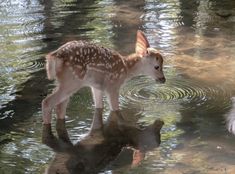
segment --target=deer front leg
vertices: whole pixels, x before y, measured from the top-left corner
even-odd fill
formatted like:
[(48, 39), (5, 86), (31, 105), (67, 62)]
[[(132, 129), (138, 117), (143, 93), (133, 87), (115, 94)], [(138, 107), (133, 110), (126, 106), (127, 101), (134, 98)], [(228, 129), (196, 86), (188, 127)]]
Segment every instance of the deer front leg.
[(95, 88), (92, 88), (92, 93), (95, 106), (95, 108), (103, 108), (103, 91), (99, 90)]
[(94, 99), (95, 108), (95, 112), (93, 118), (92, 124), (91, 126), (91, 130), (101, 129), (103, 126), (102, 114), (103, 110), (103, 91), (93, 88), (92, 87), (93, 101)]
[[(115, 116), (108, 118), (111, 119), (113, 120), (107, 120), (111, 122), (116, 122), (120, 123), (124, 121), (123, 117), (119, 109), (119, 88), (114, 90), (114, 89), (107, 91), (107, 95), (109, 106), (110, 106), (111, 114), (112, 115), (114, 114)], [(119, 120), (116, 120), (117, 119)]]
[(118, 111), (119, 109), (119, 89), (117, 90), (118, 89), (114, 89), (107, 91), (107, 97), (109, 105), (111, 111)]

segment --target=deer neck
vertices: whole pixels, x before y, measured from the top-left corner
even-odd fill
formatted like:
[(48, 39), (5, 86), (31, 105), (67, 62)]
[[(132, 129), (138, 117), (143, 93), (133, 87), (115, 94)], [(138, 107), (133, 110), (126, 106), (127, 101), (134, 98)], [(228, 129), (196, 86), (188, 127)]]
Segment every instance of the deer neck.
[(125, 57), (125, 61), (127, 72), (127, 77), (128, 79), (138, 75), (142, 74), (142, 59), (139, 55), (135, 54), (130, 54), (132, 55), (129, 55)]

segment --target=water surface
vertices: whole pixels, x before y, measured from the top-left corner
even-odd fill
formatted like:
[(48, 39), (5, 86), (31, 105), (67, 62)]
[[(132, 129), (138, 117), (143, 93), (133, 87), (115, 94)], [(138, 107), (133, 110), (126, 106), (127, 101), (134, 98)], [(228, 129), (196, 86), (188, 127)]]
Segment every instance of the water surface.
[[(148, 152), (140, 165), (133, 168), (129, 165), (104, 169), (101, 173), (183, 173), (195, 173), (199, 174), (210, 173), (227, 174), (234, 173), (235, 138), (226, 130), (225, 116), (232, 107), (231, 97), (235, 95), (235, 2), (227, 0), (223, 1), (197, 0), (163, 0), (155, 1), (149, 0), (117, 1), (113, 0), (63, 1), (41, 1), (37, 0), (29, 1), (14, 1), (8, 0), (0, 2), (0, 61), (0, 146), (1, 151), (0, 160), (0, 173), (42, 173), (53, 158), (54, 152), (49, 148), (41, 143), (41, 101), (53, 88), (54, 84), (46, 79), (46, 74), (44, 70), (44, 55), (67, 41), (75, 39), (85, 39), (120, 51), (123, 55), (134, 51), (135, 38), (137, 29), (144, 30), (151, 46), (156, 48), (164, 55), (165, 61), (164, 69), (167, 80), (166, 84), (159, 84), (144, 76), (136, 77), (123, 86), (120, 93), (120, 101), (121, 109), (126, 121), (131, 124), (137, 123), (141, 126), (149, 125), (157, 118), (162, 119), (165, 123), (162, 129), (162, 142), (160, 146)], [(67, 111), (67, 126), (71, 140), (75, 143), (83, 137), (89, 131), (94, 110), (90, 90), (86, 88), (73, 95)], [(109, 109), (105, 101), (105, 118), (109, 115)]]

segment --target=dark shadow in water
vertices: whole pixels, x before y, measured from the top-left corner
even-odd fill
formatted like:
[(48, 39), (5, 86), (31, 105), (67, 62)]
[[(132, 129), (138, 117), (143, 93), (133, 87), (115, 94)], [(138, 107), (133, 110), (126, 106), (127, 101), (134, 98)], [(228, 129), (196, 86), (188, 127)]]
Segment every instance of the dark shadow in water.
[(200, 2), (196, 0), (190, 1), (184, 0), (180, 0), (181, 11), (182, 21), (184, 25), (184, 26), (188, 27), (192, 27), (195, 23), (195, 19), (194, 21), (195, 15), (195, 11), (196, 13), (199, 3)]
[[(121, 51), (121, 53), (125, 54), (129, 54), (130, 52), (134, 52), (135, 48), (134, 47), (133, 41), (135, 41), (136, 37), (136, 31), (142, 26), (142, 22), (140, 18), (141, 16), (144, 12), (145, 1), (143, 0), (134, 0), (130, 1), (122, 0), (115, 0), (115, 16), (111, 18), (113, 27), (112, 30), (115, 34), (112, 39), (113, 39), (113, 42), (117, 49)], [(123, 43), (125, 43), (125, 46), (123, 46)]]
[[(90, 31), (95, 30), (95, 26), (90, 28), (81, 29), (78, 27), (84, 26), (96, 18), (96, 16), (90, 14), (97, 12), (96, 11), (96, 7), (91, 7), (97, 2), (94, 0), (78, 0), (73, 2), (67, 6), (65, 5), (61, 11), (76, 11), (76, 13), (69, 14), (62, 18), (57, 18), (53, 12), (51, 8), (45, 8), (48, 10), (45, 13), (47, 17), (45, 19), (44, 25), (45, 27), (43, 32), (45, 32), (46, 36), (47, 37), (42, 40), (45, 42), (50, 43), (50, 47), (43, 51), (47, 51), (49, 50), (51, 51), (68, 41), (82, 39), (89, 39), (89, 38), (79, 35), (87, 31)], [(63, 24), (58, 27), (56, 27), (51, 24), (53, 19), (53, 18), (60, 21)], [(47, 1), (44, 1), (45, 7), (49, 6)], [(51, 2), (49, 4), (53, 6)]]
[[(46, 170), (46, 173), (51, 174), (64, 174), (69, 173), (73, 174), (77, 173), (88, 174), (97, 173), (103, 169), (111, 168), (115, 168), (127, 165), (137, 166), (144, 157), (145, 152), (159, 146), (160, 142), (160, 131), (164, 123), (158, 119), (152, 124), (142, 129), (125, 124), (121, 118), (120, 114), (117, 112), (111, 112), (106, 124), (100, 122), (99, 125), (93, 123), (89, 134), (75, 144), (72, 144), (67, 133), (64, 120), (57, 120), (56, 126), (58, 137), (57, 139), (52, 133), (50, 125), (44, 126), (43, 133), (43, 140), (45, 144), (53, 149), (56, 153), (55, 157)], [(102, 115), (98, 116), (102, 118)]]
[[(180, 110), (181, 116), (182, 117), (179, 123), (177, 123), (177, 127), (184, 130), (185, 132), (186, 133), (181, 136), (186, 137), (192, 139), (196, 137), (199, 137), (203, 139), (207, 139), (209, 137), (224, 136), (228, 133), (226, 131), (225, 120), (223, 116), (228, 112), (221, 110), (208, 111), (204, 108), (200, 107), (196, 107), (196, 108), (189, 110)], [(187, 107), (189, 105), (182, 104), (182, 106), (186, 106)]]
[(7, 115), (7, 117), (6, 117), (0, 121), (0, 126), (2, 131), (3, 130), (8, 129), (13, 126), (13, 124), (18, 122), (22, 122), (32, 116), (37, 111), (40, 106), (41, 101), (44, 96), (46, 95), (47, 91), (46, 85), (47, 86), (49, 82), (45, 77), (46, 76), (45, 72), (39, 71), (31, 74), (31, 78), (21, 85), (22, 86), (23, 86), (22, 90), (19, 91), (14, 94), (16, 96), (15, 99), (7, 103), (0, 111), (0, 115), (5, 116), (3, 115)]

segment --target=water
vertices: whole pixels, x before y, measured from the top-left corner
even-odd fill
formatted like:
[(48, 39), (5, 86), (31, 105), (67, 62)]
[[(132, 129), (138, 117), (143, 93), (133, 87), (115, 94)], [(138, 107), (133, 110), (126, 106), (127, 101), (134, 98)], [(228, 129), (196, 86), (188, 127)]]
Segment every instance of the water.
[[(141, 164), (133, 168), (129, 165), (105, 168), (101, 173), (184, 173), (194, 173), (201, 174), (208, 173), (229, 174), (235, 172), (234, 148), (235, 142), (234, 136), (227, 131), (225, 121), (225, 116), (232, 107), (231, 97), (235, 95), (235, 5), (234, 1), (200, 0), (163, 0), (155, 1), (149, 0), (117, 1), (113, 0), (81, 1), (70, 0), (66, 1), (15, 1), (8, 0), (0, 2), (0, 61), (0, 146), (1, 151), (0, 160), (0, 173), (43, 173), (52, 160), (55, 153), (48, 147), (41, 144), (41, 112), (40, 105), (41, 101), (53, 88), (53, 82), (47, 80), (44, 68), (44, 55), (69, 40), (78, 39), (90, 40), (126, 54), (133, 52), (136, 32), (137, 28), (143, 30), (146, 34), (151, 46), (159, 49), (165, 58), (165, 75), (168, 81), (164, 84), (157, 84), (150, 78), (142, 76), (133, 79), (123, 86), (120, 93), (120, 103), (123, 114), (127, 122), (131, 124), (137, 123), (142, 127), (151, 124), (157, 118), (162, 119), (165, 123), (162, 129), (162, 142), (160, 146), (147, 152)], [(90, 129), (93, 111), (90, 89), (83, 89), (73, 96), (67, 111), (66, 125), (72, 142), (75, 143), (83, 138)], [(105, 102), (105, 118), (109, 115), (109, 110)]]

